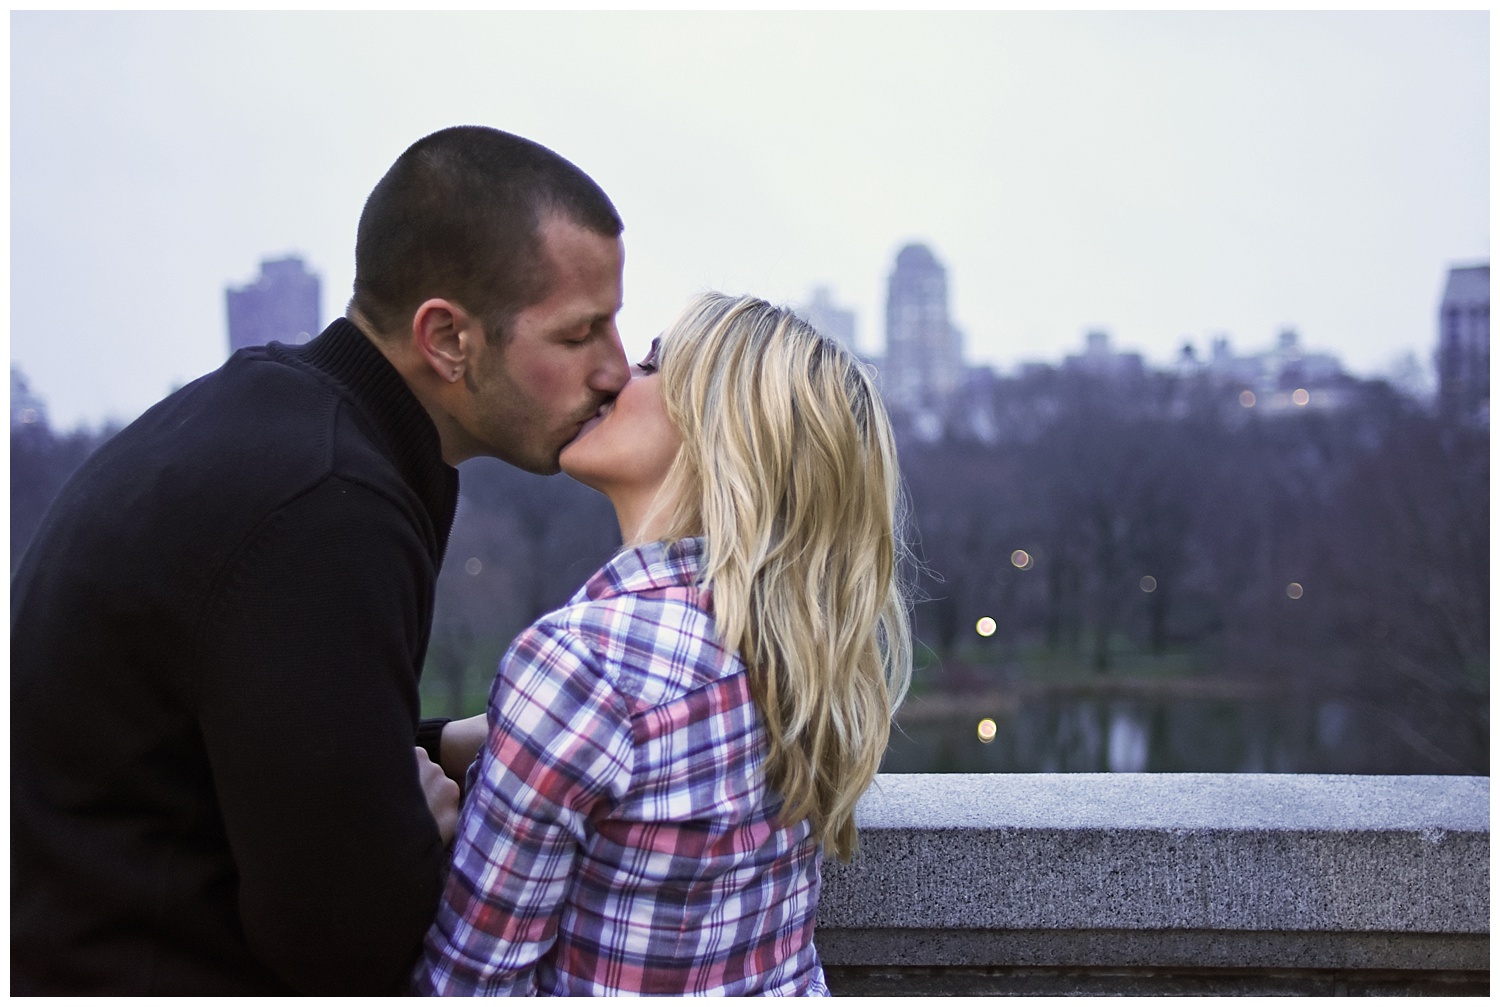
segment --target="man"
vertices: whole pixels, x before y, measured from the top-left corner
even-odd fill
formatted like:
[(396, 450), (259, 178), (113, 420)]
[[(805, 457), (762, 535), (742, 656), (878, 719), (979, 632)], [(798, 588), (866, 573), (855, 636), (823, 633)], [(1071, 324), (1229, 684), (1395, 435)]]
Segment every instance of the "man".
[(539, 145), (495, 130), (462, 126), (430, 135), (407, 150), (370, 194), (358, 226), (355, 291), (349, 312), (307, 346), (251, 349), (159, 403), (100, 449), (61, 492), (18, 569), (12, 591), (12, 992), (187, 994), (398, 992), (437, 908), (458, 790), (432, 763), (459, 779), (482, 739), (482, 724), (418, 722), (418, 681), (431, 627), (434, 586), (457, 501), (457, 463), (486, 454), (536, 472), (556, 472), (558, 452), (629, 378), (616, 326), (622, 271), (621, 223), (606, 195), (576, 167)]

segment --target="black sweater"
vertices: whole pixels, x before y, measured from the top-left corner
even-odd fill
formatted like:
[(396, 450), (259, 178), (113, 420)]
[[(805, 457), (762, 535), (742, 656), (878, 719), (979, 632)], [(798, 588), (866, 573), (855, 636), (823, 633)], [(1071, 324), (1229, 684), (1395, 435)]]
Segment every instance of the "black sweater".
[(412, 749), (418, 734), (418, 678), (428, 642), (436, 578), (456, 505), (457, 473), (442, 461), (436, 428), (398, 374), (354, 326), (341, 318), (306, 347), (273, 346), (239, 352), (219, 370), (172, 394), (100, 448), (63, 488), (17, 571), (12, 590), (12, 992), (160, 993), (385, 992), (401, 989), (440, 896), (445, 854), (419, 785)]

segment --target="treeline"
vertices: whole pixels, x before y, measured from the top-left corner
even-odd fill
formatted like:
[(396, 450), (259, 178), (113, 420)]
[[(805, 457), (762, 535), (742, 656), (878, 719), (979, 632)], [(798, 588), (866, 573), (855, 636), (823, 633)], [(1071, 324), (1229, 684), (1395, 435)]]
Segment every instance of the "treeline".
[[(1199, 672), (1370, 706), (1400, 740), (1441, 772), (1487, 772), (1489, 473), (1488, 426), (1440, 424), (1427, 409), (1380, 382), (1348, 382), (1337, 408), (1244, 408), (1239, 390), (1207, 377), (1148, 373), (1127, 381), (1043, 368), (993, 384), (963, 409), (987, 411), (991, 436), (902, 441), (902, 465), (911, 503), (918, 637), (934, 657), (923, 671), (925, 688), (950, 691), (991, 688), (1040, 655), (1107, 682), (1127, 654), (1187, 654)], [(514, 635), (534, 618), (563, 602), (619, 546), (613, 513), (604, 498), (562, 477), (542, 478), (482, 459), (464, 465), (462, 498), (441, 578), (425, 691), (434, 713), (480, 710), (496, 661)], [(12, 432), (12, 569), (58, 485), (108, 433), (61, 435), (35, 426)], [(974, 628), (985, 617), (995, 623), (988, 638)]]
[(48, 507), (67, 479), (91, 453), (116, 432), (117, 428), (108, 425), (99, 430), (81, 429), (66, 433), (54, 433), (43, 420), (11, 427), (10, 542), (10, 567), (13, 574), (27, 546), (38, 529)]
[(1244, 407), (1238, 387), (1204, 375), (1147, 374), (1125, 382), (1060, 369), (996, 383), (991, 391), (1000, 437), (993, 445), (956, 439), (903, 453), (930, 600), (917, 611), (919, 632), (943, 657), (953, 687), (971, 686), (974, 673), (961, 656), (973, 647), (975, 620), (992, 617), (997, 629), (978, 653), (1001, 670), (1029, 647), (1075, 657), (1078, 666), (1107, 677), (1121, 652), (1188, 652), (1205, 672), (1374, 707), (1391, 731), (1443, 772), (1488, 771), (1489, 454), (1487, 425), (1446, 425), (1383, 382), (1350, 381), (1323, 394), (1337, 397), (1338, 409)]

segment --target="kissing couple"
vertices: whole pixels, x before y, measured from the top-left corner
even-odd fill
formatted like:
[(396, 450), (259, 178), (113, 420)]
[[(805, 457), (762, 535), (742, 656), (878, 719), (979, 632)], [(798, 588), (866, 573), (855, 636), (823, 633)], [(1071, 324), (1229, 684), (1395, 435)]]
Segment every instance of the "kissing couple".
[[(408, 148), (369, 195), (357, 229), (355, 292), (347, 313), (309, 344), (248, 349), (148, 410), (92, 456), (59, 495), (13, 578), (12, 993), (301, 993), (826, 995), (814, 938), (822, 856), (855, 852), (854, 806), (875, 775), (911, 666), (898, 465), (891, 427), (868, 367), (793, 313), (753, 297), (699, 295), (631, 367), (614, 322), (622, 299), (622, 226), (612, 203), (586, 174), (547, 148), (496, 129), (443, 129)], [(483, 717), (420, 721), (417, 685), (430, 632), (435, 584), (456, 506), (459, 462), (488, 455), (537, 473), (562, 472), (609, 497), (623, 546), (565, 605), (525, 629), (501, 659)]]

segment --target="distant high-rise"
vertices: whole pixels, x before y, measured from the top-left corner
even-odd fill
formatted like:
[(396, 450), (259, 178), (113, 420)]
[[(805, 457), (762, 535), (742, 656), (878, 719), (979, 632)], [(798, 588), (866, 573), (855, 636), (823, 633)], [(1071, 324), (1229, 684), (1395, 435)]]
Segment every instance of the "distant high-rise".
[(258, 279), (245, 287), (226, 289), (230, 352), (275, 341), (292, 344), (303, 344), (320, 331), (320, 281), (317, 275), (309, 272), (300, 257), (262, 260)]
[(801, 307), (799, 314), (822, 334), (838, 340), (850, 351), (856, 351), (856, 317), (853, 311), (841, 307), (834, 303), (830, 289), (824, 285), (814, 288), (811, 302)]
[(1119, 379), (1140, 379), (1146, 371), (1142, 355), (1134, 352), (1118, 352), (1113, 349), (1108, 331), (1095, 329), (1087, 331), (1085, 337), (1085, 349), (1082, 354), (1066, 356), (1063, 367), (1071, 370), (1100, 377)]
[(882, 389), (887, 402), (895, 409), (914, 411), (940, 411), (963, 382), (964, 368), (960, 333), (949, 320), (945, 269), (925, 245), (913, 244), (902, 247), (889, 280), (886, 327), (886, 354), (881, 373)]
[(1436, 357), (1438, 381), (1438, 402), (1440, 414), (1449, 419), (1487, 422), (1489, 381), (1489, 266), (1485, 265), (1450, 268), (1439, 314), (1439, 339)]

